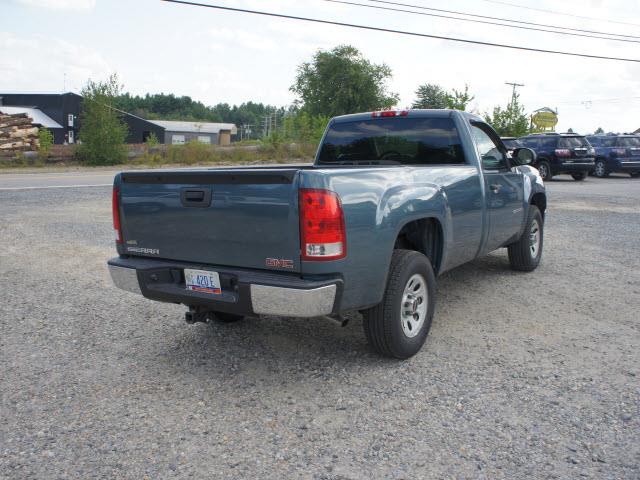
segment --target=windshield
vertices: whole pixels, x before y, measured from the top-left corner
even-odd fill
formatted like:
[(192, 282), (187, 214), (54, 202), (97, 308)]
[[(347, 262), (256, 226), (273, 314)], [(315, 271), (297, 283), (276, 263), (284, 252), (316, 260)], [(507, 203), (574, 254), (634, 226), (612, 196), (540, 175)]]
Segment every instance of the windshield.
[(585, 138), (586, 137), (579, 137), (562, 137), (559, 139), (558, 146), (560, 148), (588, 147), (589, 145)]
[(318, 163), (340, 164), (464, 164), (465, 160), (459, 135), (452, 118), (420, 118), (392, 117), (390, 118), (378, 118), (349, 122), (339, 122), (331, 125), (324, 139), (318, 158)]
[(640, 138), (636, 137), (623, 137), (619, 138), (619, 144), (620, 146), (629, 147), (640, 147)]

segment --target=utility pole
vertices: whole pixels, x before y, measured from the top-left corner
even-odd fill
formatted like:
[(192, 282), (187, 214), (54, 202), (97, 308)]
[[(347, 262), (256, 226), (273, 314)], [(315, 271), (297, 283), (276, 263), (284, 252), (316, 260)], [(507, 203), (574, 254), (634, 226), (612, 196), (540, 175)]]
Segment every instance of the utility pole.
[(513, 87), (512, 94), (512, 98), (511, 103), (512, 105), (515, 101), (516, 97), (516, 88), (526, 86), (523, 84), (521, 84), (513, 82), (505, 82), (505, 84), (510, 85)]

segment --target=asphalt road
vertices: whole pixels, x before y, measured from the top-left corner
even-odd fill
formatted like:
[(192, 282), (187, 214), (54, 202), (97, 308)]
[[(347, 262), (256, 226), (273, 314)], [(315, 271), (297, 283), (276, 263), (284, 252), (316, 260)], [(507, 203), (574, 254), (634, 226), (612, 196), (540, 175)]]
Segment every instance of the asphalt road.
[(0, 176), (0, 479), (104, 478), (270, 478), (359, 479), (380, 478), (541, 479), (551, 478), (640, 479), (640, 181), (623, 177), (575, 182), (562, 176), (550, 183), (544, 257), (538, 270), (527, 275), (510, 271), (504, 250), (440, 276), (437, 308), (431, 333), (422, 351), (406, 363), (379, 358), (367, 348), (358, 313), (345, 329), (321, 319), (250, 318), (233, 325), (185, 325), (181, 306), (154, 303), (111, 287), (104, 261), (114, 255), (109, 186), (56, 188), (62, 186), (111, 184), (111, 174)]

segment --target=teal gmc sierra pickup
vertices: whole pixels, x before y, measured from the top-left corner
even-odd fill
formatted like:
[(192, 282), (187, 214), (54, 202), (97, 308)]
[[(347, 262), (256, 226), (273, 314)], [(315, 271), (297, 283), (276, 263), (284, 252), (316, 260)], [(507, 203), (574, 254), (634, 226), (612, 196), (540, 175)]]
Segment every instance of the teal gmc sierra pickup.
[(113, 191), (113, 216), (118, 256), (107, 262), (115, 286), (153, 300), (187, 305), (186, 321), (236, 321), (248, 315), (275, 315), (289, 317), (330, 317), (341, 321), (346, 311), (361, 310), (366, 338), (373, 349), (383, 355), (404, 359), (418, 353), (429, 331), (436, 302), (436, 279), (439, 274), (500, 248), (507, 248), (512, 269), (532, 272), (541, 260), (547, 200), (543, 181), (534, 167), (535, 153), (526, 147), (508, 152), (496, 132), (479, 117), (457, 110), (405, 110), (363, 113), (333, 118), (328, 124), (313, 165), (234, 168), (210, 168), (121, 172), (115, 176)]

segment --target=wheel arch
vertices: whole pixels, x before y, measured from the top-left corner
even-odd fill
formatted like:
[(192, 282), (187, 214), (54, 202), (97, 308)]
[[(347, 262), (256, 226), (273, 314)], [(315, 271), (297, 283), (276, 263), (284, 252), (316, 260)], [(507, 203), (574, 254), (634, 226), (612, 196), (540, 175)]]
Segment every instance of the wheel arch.
[(437, 275), (443, 265), (444, 247), (444, 233), (442, 224), (438, 218), (430, 216), (409, 221), (402, 226), (397, 233), (394, 245), (394, 250), (398, 249), (413, 250), (424, 254), (429, 260), (436, 275)]
[(537, 192), (532, 195), (528, 204), (536, 206), (539, 209), (544, 221), (547, 204), (547, 198), (545, 192)]

